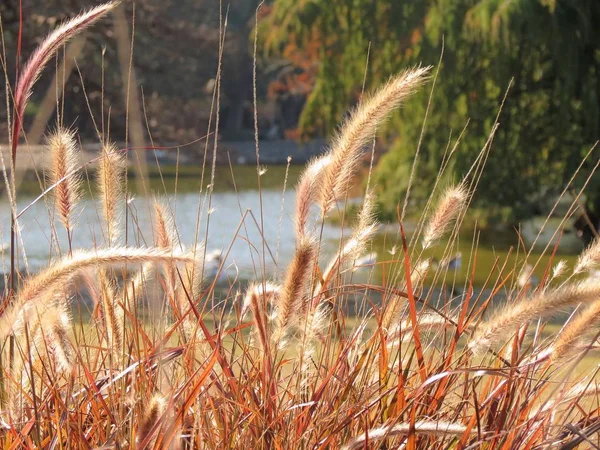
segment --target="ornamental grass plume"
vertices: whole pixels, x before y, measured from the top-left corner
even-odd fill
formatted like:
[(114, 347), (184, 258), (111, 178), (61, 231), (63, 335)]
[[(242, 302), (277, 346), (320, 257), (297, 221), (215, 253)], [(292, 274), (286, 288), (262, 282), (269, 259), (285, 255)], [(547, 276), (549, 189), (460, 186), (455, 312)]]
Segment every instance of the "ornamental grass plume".
[(552, 360), (557, 361), (568, 355), (580, 350), (585, 341), (586, 336), (590, 338), (590, 330), (594, 330), (600, 323), (600, 293), (596, 300), (585, 308), (564, 327), (550, 345), (549, 355)]
[(551, 399), (532, 411), (530, 415), (530, 418), (534, 419), (538, 417), (544, 418), (544, 413), (556, 412), (559, 407), (567, 405), (571, 403), (586, 399), (596, 399), (600, 394), (600, 385), (594, 380), (585, 380), (578, 383), (567, 391), (567, 392), (555, 399)]
[(150, 400), (147, 405), (139, 426), (137, 437), (137, 441), (138, 447), (142, 443), (148, 443), (152, 438), (151, 433), (154, 427), (166, 412), (167, 402), (161, 394), (155, 394)]
[(70, 39), (88, 27), (114, 9), (121, 1), (112, 1), (98, 6), (69, 20), (49, 34), (36, 49), (32, 54), (22, 70), (16, 85), (14, 96), (15, 114), (12, 139), (13, 144), (13, 148), (16, 148), (27, 104), (32, 92), (33, 86), (41, 74), (44, 68), (55, 52)]
[(365, 145), (373, 139), (375, 131), (393, 110), (397, 108), (425, 82), (431, 67), (421, 67), (414, 69), (408, 70), (392, 78), (369, 98), (359, 104), (344, 124), (334, 140), (329, 153), (330, 161), (323, 173), (323, 179), (319, 202), (323, 216), (332, 208), (336, 200), (342, 198), (350, 184), (358, 164), (359, 158)]
[(156, 247), (161, 248), (173, 248), (179, 245), (175, 226), (174, 219), (167, 205), (156, 199), (152, 203), (154, 215), (154, 242)]
[(70, 311), (62, 301), (53, 306), (38, 315), (38, 321), (33, 328), (31, 334), (33, 337), (33, 347), (39, 358), (52, 360), (59, 372), (69, 372), (73, 366), (74, 360), (74, 354), (69, 337), (69, 333), (72, 325), (72, 317)]
[(600, 284), (596, 282), (573, 283), (559, 289), (549, 292), (542, 292), (535, 294), (530, 298), (524, 299), (515, 304), (509, 304), (480, 326), (468, 345), (470, 349), (476, 352), (489, 347), (498, 342), (502, 342), (502, 337), (513, 333), (521, 326), (535, 318), (551, 316), (567, 307), (582, 303), (589, 303), (600, 299)]
[(249, 310), (251, 306), (252, 300), (255, 296), (265, 296), (269, 302), (273, 303), (281, 293), (281, 286), (270, 282), (252, 284), (247, 287), (245, 294), (243, 298), (242, 305), (240, 313), (243, 318)]
[(275, 321), (274, 331), (271, 336), (275, 346), (284, 346), (287, 342), (287, 337), (297, 324), (302, 315), (302, 311), (306, 308), (309, 301), (308, 294), (314, 271), (314, 265), (317, 254), (317, 246), (315, 240), (304, 236), (298, 243), (295, 253), (291, 262), (287, 269), (286, 275), (280, 292), (276, 299), (274, 313), (273, 317)]
[(123, 346), (123, 336), (122, 329), (125, 324), (123, 307), (118, 304), (117, 290), (114, 281), (108, 277), (105, 269), (101, 268), (98, 271), (99, 294), (101, 300), (102, 312), (102, 316), (105, 328), (108, 348), (112, 350), (113, 354), (117, 357), (122, 354)]
[(301, 369), (305, 376), (302, 380), (302, 384), (306, 385), (307, 380), (315, 369), (313, 361), (316, 355), (321, 342), (327, 342), (327, 328), (331, 323), (329, 319), (330, 315), (328, 309), (321, 301), (316, 307), (308, 308), (305, 314), (304, 322), (299, 326), (300, 334), (300, 350), (297, 359), (303, 363)]
[[(432, 330), (441, 330), (446, 327), (451, 328), (456, 326), (457, 322), (456, 317), (446, 317), (433, 313), (421, 313), (418, 319), (418, 327), (421, 332)], [(414, 328), (410, 319), (404, 319), (394, 332), (402, 334), (402, 341), (410, 340), (412, 337), (411, 333)]]
[[(167, 206), (155, 199), (152, 204), (153, 210), (153, 225), (154, 243), (157, 248), (172, 249), (180, 247), (177, 237), (175, 229), (174, 219)], [(174, 268), (171, 264), (163, 264), (163, 270), (165, 279), (167, 295), (172, 303), (175, 301), (175, 292), (177, 281), (176, 274)]]
[(120, 221), (119, 206), (122, 202), (123, 196), (123, 187), (125, 164), (125, 158), (114, 144), (104, 144), (102, 148), (102, 153), (98, 162), (97, 177), (96, 179), (102, 212), (102, 216), (106, 226), (106, 238), (109, 246), (116, 245), (121, 234), (120, 227)]
[(351, 236), (345, 243), (336, 256), (332, 258), (329, 264), (323, 272), (323, 279), (328, 281), (334, 273), (338, 273), (341, 267), (346, 263), (353, 262), (363, 254), (367, 244), (377, 231), (378, 224), (374, 217), (375, 199), (373, 194), (370, 191), (365, 194), (362, 207), (357, 219), (357, 222)]
[(342, 450), (353, 450), (363, 448), (369, 443), (380, 440), (384, 438), (398, 436), (405, 436), (412, 432), (418, 435), (426, 435), (447, 440), (449, 436), (455, 436), (459, 437), (466, 433), (471, 434), (477, 433), (477, 430), (472, 429), (468, 431), (467, 427), (461, 424), (451, 423), (440, 421), (424, 421), (417, 421), (412, 428), (409, 423), (402, 423), (380, 427), (369, 431), (359, 436), (344, 446)]
[(560, 401), (564, 403), (577, 398), (589, 397), (593, 397), (597, 396), (600, 392), (600, 386), (597, 382), (593, 382), (589, 380), (587, 380), (577, 384), (567, 391), (564, 398)]
[(197, 332), (197, 325), (195, 315), (187, 313), (190, 309), (190, 303), (196, 304), (201, 296), (201, 291), (204, 280), (204, 275), (203, 271), (204, 263), (204, 246), (199, 243), (190, 251), (192, 258), (191, 262), (186, 262), (181, 269), (174, 267), (172, 263), (162, 265), (169, 278), (173, 274), (175, 275), (174, 286), (174, 300), (173, 307), (177, 313), (177, 317), (184, 317), (183, 328), (188, 339)]
[(596, 238), (582, 253), (579, 257), (574, 268), (573, 272), (576, 274), (582, 273), (591, 269), (595, 267), (600, 264), (600, 238)]
[(243, 301), (249, 303), (249, 308), (252, 314), (261, 349), (265, 352), (269, 352), (269, 336), (266, 306), (267, 302), (266, 295), (267, 293), (262, 290), (258, 284), (253, 284), (247, 289), (246, 296), (247, 300)]
[(443, 194), (436, 208), (425, 229), (422, 242), (423, 249), (427, 249), (436, 243), (445, 233), (450, 225), (458, 216), (461, 211), (464, 207), (468, 198), (468, 192), (464, 184), (458, 184), (460, 185), (449, 187)]
[(81, 178), (77, 172), (78, 156), (78, 148), (72, 131), (63, 128), (59, 128), (48, 136), (46, 145), (50, 154), (49, 184), (54, 187), (53, 193), (55, 200), (55, 205), (59, 219), (67, 231), (71, 232), (73, 228), (72, 217), (73, 211), (81, 196)]
[(82, 250), (76, 251), (70, 256), (57, 261), (26, 281), (14, 301), (4, 312), (0, 317), (0, 340), (4, 339), (24, 320), (28, 319), (35, 306), (40, 307), (48, 304), (52, 299), (51, 295), (58, 287), (68, 285), (71, 280), (82, 271), (91, 267), (121, 264), (158, 263), (167, 261), (180, 262), (190, 262), (194, 259), (188, 254), (167, 250), (121, 247), (115, 247), (107, 249), (98, 249), (94, 251), (88, 251)]
[(553, 267), (551, 280), (557, 279), (558, 278), (562, 276), (565, 272), (567, 268), (567, 261), (563, 259), (562, 259)]
[(323, 180), (323, 175), (331, 161), (331, 155), (326, 154), (312, 160), (303, 172), (298, 183), (296, 190), (296, 209), (294, 218), (296, 239), (302, 239), (306, 234), (306, 230), (310, 208), (318, 199), (320, 193)]

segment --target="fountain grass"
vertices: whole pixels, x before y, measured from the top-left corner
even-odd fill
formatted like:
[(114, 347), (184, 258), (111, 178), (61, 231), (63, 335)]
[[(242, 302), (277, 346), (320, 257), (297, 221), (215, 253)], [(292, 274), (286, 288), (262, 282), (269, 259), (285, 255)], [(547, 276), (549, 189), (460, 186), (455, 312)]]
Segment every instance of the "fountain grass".
[[(459, 187), (437, 186), (410, 236), (406, 234), (399, 205), (395, 233), (389, 233), (373, 267), (358, 268), (355, 261), (372, 249), (372, 238), (378, 225), (372, 214), (375, 199), (368, 190), (357, 217), (343, 219), (350, 228), (340, 229), (339, 246), (333, 255), (323, 255), (322, 227), (329, 213), (343, 203), (360, 164), (360, 155), (386, 117), (428, 79), (429, 68), (413, 68), (395, 76), (353, 110), (321, 160), (310, 165), (299, 183), (295, 209), (295, 255), (286, 270), (266, 273), (266, 244), (274, 235), (249, 243), (258, 275), (247, 286), (232, 282), (225, 291), (217, 289), (218, 275), (208, 273), (206, 244), (217, 168), (207, 169), (200, 186), (197, 231), (193, 244), (184, 247), (170, 209), (176, 200), (153, 203), (152, 234), (134, 246), (123, 222), (137, 223), (126, 177), (120, 175), (123, 152), (105, 138), (95, 197), (103, 233), (92, 248), (56, 250), (48, 267), (15, 279), (21, 236), (12, 181), (5, 177), (12, 207), (11, 276), (1, 303), (0, 447), (4, 448), (273, 449), (389, 448), (430, 449), (583, 448), (598, 445), (599, 422), (597, 372), (592, 359), (600, 329), (587, 315), (598, 310), (600, 280), (582, 281), (581, 266), (568, 259), (566, 269), (551, 245), (537, 255), (517, 242), (514, 258), (496, 258), (491, 267), (480, 263), (477, 232), (466, 234), (460, 228), (484, 168), (496, 125), (490, 130), (490, 138)], [(33, 83), (51, 54), (89, 18), (96, 19), (118, 5), (111, 3), (63, 25), (44, 42), (17, 83), (14, 110), (23, 113)], [(84, 232), (85, 225), (72, 228), (70, 196), (63, 194), (59, 205), (48, 202), (51, 223), (48, 234)], [(91, 300), (89, 315), (69, 315), (75, 297), (84, 294)], [(546, 317), (565, 312), (572, 315), (564, 328), (549, 324)], [(520, 284), (520, 274), (529, 263), (540, 282)], [(459, 249), (464, 255), (460, 276), (447, 263)], [(258, 163), (254, 171), (259, 196), (268, 172)], [(22, 116), (12, 123), (13, 149), (17, 152)], [(63, 176), (48, 189), (60, 193), (69, 177)], [(266, 217), (256, 210), (258, 226), (279, 217)], [(193, 179), (193, 169), (179, 167), (177, 173)], [(564, 276), (551, 277), (558, 263)], [(485, 290), (473, 289), (480, 279)], [(358, 269), (368, 277), (358, 280)], [(500, 297), (505, 308), (496, 308)]]

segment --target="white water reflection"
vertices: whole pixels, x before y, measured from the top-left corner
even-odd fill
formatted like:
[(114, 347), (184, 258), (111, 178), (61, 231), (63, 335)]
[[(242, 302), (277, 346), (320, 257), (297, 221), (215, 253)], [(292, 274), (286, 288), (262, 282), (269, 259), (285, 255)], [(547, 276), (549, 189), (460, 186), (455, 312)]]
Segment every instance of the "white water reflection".
[[(226, 262), (227, 276), (251, 279), (261, 276), (263, 247), (260, 229), (261, 216), (260, 201), (258, 190), (239, 192), (213, 192), (210, 215), (207, 219), (208, 205), (203, 193), (179, 193), (176, 198), (161, 197), (163, 201), (168, 201), (175, 218), (181, 241), (186, 246), (192, 245), (197, 237), (201, 243), (208, 236), (206, 248), (210, 251), (221, 248), (224, 256), (231, 246)], [(39, 200), (18, 219), (30, 271), (34, 271), (49, 263), (51, 256), (68, 251), (68, 243), (65, 230), (53, 216), (51, 200)], [(294, 248), (294, 238), (292, 216), (295, 203), (295, 195), (292, 189), (285, 194), (284, 207), (281, 215), (282, 192), (274, 190), (262, 190), (262, 208), (264, 223), (266, 277), (272, 278), (276, 264), (274, 260), (278, 256), (280, 271), (290, 261)], [(81, 248), (88, 249), (103, 245), (103, 240), (99, 203), (87, 197), (77, 205), (75, 217), (76, 224), (72, 241), (74, 249)], [(137, 246), (150, 246), (153, 242), (150, 199), (136, 195), (130, 203), (127, 218), (127, 244)], [(7, 199), (0, 201), (0, 241), (5, 243), (9, 240), (10, 222), (10, 209)], [(331, 254), (337, 245), (340, 234), (339, 227), (326, 224), (323, 228), (324, 254)], [(28, 205), (34, 198), (24, 198), (19, 200), (19, 212)], [(2, 256), (3, 272), (8, 268), (9, 256), (7, 249)], [(201, 211), (199, 228), (197, 224), (199, 204), (204, 206)], [(236, 236), (236, 232), (245, 212), (246, 217)], [(58, 235), (59, 251), (56, 244), (56, 239), (53, 234)], [(20, 257), (20, 266), (24, 268), (24, 260)], [(54, 234), (52, 224), (56, 220)]]

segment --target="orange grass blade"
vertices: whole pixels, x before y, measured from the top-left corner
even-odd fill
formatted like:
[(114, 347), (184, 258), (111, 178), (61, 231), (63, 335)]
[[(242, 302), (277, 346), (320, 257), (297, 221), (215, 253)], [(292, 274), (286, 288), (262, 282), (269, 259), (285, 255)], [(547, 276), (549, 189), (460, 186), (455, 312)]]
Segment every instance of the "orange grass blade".
[[(175, 436), (178, 429), (182, 426), (185, 415), (198, 396), (206, 380), (212, 371), (215, 364), (218, 358), (218, 352), (214, 350), (212, 355), (206, 366), (202, 371), (198, 379), (194, 384), (190, 393), (187, 397), (178, 415), (164, 435), (163, 439), (161, 439), (161, 445), (169, 445)], [(199, 368), (196, 373), (201, 372)]]
[(409, 316), (412, 324), (414, 343), (421, 380), (423, 383), (427, 378), (427, 371), (425, 365), (424, 356), (420, 336), (417, 315), (416, 304), (412, 289), (412, 285), (410, 277), (411, 272), (410, 267), (408, 248), (405, 231), (402, 222), (399, 222), (401, 233), (404, 258), (405, 274), (409, 307)]

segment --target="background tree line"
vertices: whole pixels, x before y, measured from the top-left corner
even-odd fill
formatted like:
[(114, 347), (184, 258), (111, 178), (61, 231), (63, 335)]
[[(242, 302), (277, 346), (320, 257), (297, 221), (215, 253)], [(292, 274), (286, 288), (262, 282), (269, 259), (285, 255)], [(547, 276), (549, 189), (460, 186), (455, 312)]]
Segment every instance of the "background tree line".
[[(135, 16), (133, 63), (136, 74), (138, 90), (142, 90), (150, 130), (156, 141), (174, 143), (188, 142), (206, 134), (219, 55), (219, 26), (226, 23), (221, 82), (221, 132), (233, 138), (238, 138), (243, 132), (244, 111), (252, 109), (252, 56), (249, 51), (255, 13), (258, 0), (243, 1), (229, 7), (216, 1), (179, 0), (175, 2), (159, 0), (125, 0), (123, 4), (131, 36)], [(125, 101), (116, 40), (115, 16), (110, 16), (85, 32), (85, 42), (82, 52), (77, 57), (78, 70), (74, 67), (65, 85), (65, 120), (73, 124), (84, 139), (95, 140), (97, 136), (90, 116), (90, 108), (99, 123), (103, 95), (105, 116), (110, 108), (111, 118), (111, 133), (117, 140), (125, 138)], [(21, 64), (23, 64), (40, 41), (59, 23), (87, 8), (100, 4), (102, 0), (77, 1), (67, 0), (9, 0), (0, 2), (0, 11), (6, 55), (8, 81), (13, 87), (21, 5), (23, 18)], [(26, 118), (25, 131), (32, 120), (56, 72), (54, 63), (43, 75), (35, 90)], [(0, 134), (6, 138), (6, 107), (0, 109)], [(83, 94), (83, 84), (90, 104), (89, 109)], [(0, 96), (4, 105), (4, 88)], [(60, 52), (59, 61), (64, 53)]]
[[(586, 154), (600, 136), (600, 2), (593, 0), (410, 0), (275, 0), (267, 21), (263, 23), (266, 55), (292, 56), (293, 62), (309, 56), (314, 64), (304, 64), (311, 76), (312, 86), (300, 119), (301, 132), (305, 135), (330, 134), (348, 107), (359, 100), (365, 78), (367, 90), (383, 83), (388, 76), (414, 64), (437, 64), (444, 43), (445, 49), (422, 145), (416, 195), (425, 196), (429, 192), (449, 141), (454, 141), (470, 118), (468, 128), (448, 172), (448, 177), (459, 181), (485, 143), (509, 83), (514, 79), (499, 119), (500, 124), (475, 203), (493, 217), (517, 220), (548, 210), (548, 203), (554, 201)], [(376, 179), (380, 193), (382, 214), (392, 217), (406, 189), (410, 169), (422, 126), (429, 92), (424, 91), (406, 105), (385, 130), (387, 153), (379, 160)], [(587, 191), (585, 209), (595, 227), (600, 223), (600, 175), (596, 175)], [(594, 151), (575, 184), (580, 187), (599, 155)], [(582, 219), (579, 223), (584, 240), (590, 239), (591, 231)]]

